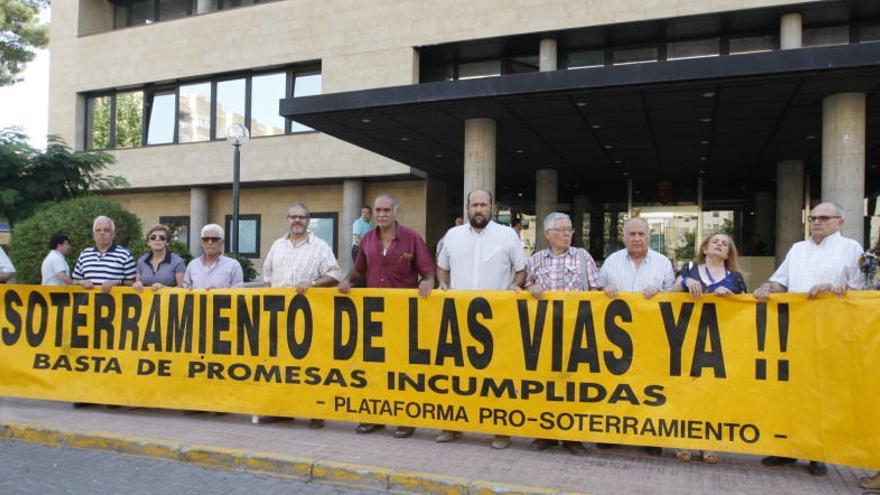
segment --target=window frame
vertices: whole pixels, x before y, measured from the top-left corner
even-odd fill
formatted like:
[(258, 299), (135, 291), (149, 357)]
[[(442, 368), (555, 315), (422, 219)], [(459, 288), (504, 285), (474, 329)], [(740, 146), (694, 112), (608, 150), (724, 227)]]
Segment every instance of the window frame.
[(339, 216), (338, 212), (312, 212), (310, 215), (310, 221), (316, 218), (321, 219), (329, 219), (333, 221), (332, 236), (332, 243), (328, 243), (336, 258), (339, 259), (338, 247), (339, 239)]
[[(239, 214), (239, 227), (240, 229), (242, 220), (256, 220), (255, 239), (255, 252), (243, 252), (239, 249), (239, 255), (244, 258), (255, 259), (260, 258), (261, 248), (261, 214)], [(232, 214), (225, 215), (224, 226), (226, 233), (226, 241), (224, 244), (224, 253), (231, 253), (232, 245), (230, 234), (232, 231)], [(239, 238), (239, 248), (241, 248), (241, 241)]]
[(190, 216), (187, 215), (183, 216), (159, 216), (158, 223), (170, 228), (174, 224), (186, 226), (187, 234), (186, 239), (183, 241), (178, 240), (185, 245), (187, 250), (190, 251), (190, 241), (191, 231)]

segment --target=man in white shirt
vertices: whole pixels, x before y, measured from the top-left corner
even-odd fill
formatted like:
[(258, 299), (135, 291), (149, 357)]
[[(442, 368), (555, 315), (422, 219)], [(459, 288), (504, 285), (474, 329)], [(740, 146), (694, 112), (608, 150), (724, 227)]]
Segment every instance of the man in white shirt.
[(599, 273), (598, 285), (602, 287), (608, 297), (616, 297), (618, 291), (629, 292), (642, 292), (645, 298), (649, 299), (659, 292), (669, 290), (674, 283), (675, 275), (671, 262), (663, 255), (649, 248), (650, 232), (648, 222), (639, 216), (626, 220), (623, 227), (625, 248), (610, 255), (603, 264)]
[[(513, 229), (498, 224), (491, 220), (493, 208), (492, 193), (482, 188), (469, 192), (467, 199), (467, 208), (469, 223), (452, 228), (446, 233), (438, 259), (437, 277), (441, 290), (451, 289), (458, 290), (519, 290), (524, 284), (527, 261), (519, 237)], [(491, 447), (498, 449), (505, 449), (511, 444), (508, 436), (496, 435)], [(459, 432), (445, 430), (435, 439), (439, 442), (449, 442), (460, 436)]]
[[(275, 241), (272, 245), (263, 264), (262, 273), (264, 283), (271, 287), (291, 287), (301, 294), (306, 292), (311, 287), (326, 287), (336, 285), (342, 277), (340, 268), (330, 246), (324, 241), (308, 231), (310, 220), (310, 209), (300, 201), (289, 207), (287, 214), (289, 233)], [(325, 423), (323, 419), (314, 419), (310, 420), (310, 428), (322, 428)], [(251, 421), (256, 424), (273, 419), (264, 416), (254, 415)]]
[[(659, 292), (668, 290), (674, 285), (675, 273), (669, 258), (649, 248), (650, 229), (646, 219), (639, 217), (633, 217), (624, 222), (623, 228), (625, 248), (610, 255), (603, 264), (599, 273), (598, 284), (609, 298), (616, 298), (618, 291), (627, 292), (641, 292), (646, 299), (650, 299)], [(650, 455), (662, 456), (662, 447), (644, 447)], [(611, 448), (613, 444), (597, 443), (598, 448)]]
[(70, 248), (69, 240), (67, 236), (60, 234), (55, 234), (51, 236), (49, 244), (50, 250), (44, 259), (41, 267), (42, 285), (49, 286), (55, 286), (72, 285), (73, 281), (70, 277), (70, 269), (65, 257)]
[[(863, 284), (862, 275), (859, 265), (859, 259), (863, 252), (862, 246), (855, 240), (843, 237), (839, 231), (845, 220), (845, 213), (839, 205), (831, 202), (822, 202), (813, 209), (809, 217), (811, 238), (795, 243), (788, 252), (783, 262), (768, 281), (755, 290), (754, 295), (760, 302), (766, 302), (772, 292), (791, 292), (806, 293), (808, 298), (812, 299), (824, 292), (832, 292), (841, 297), (850, 289), (860, 289)], [(769, 456), (762, 459), (762, 464), (769, 466), (778, 466), (797, 462), (793, 457)], [(827, 474), (827, 468), (823, 462), (809, 461), (808, 472), (815, 476)]]

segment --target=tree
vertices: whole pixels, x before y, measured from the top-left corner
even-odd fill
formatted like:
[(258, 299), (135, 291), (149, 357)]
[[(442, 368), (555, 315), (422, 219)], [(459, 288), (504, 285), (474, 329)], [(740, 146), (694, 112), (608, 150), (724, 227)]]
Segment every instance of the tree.
[(4, 129), (0, 131), (0, 217), (5, 217), (12, 225), (32, 214), (40, 204), (84, 195), (92, 191), (126, 185), (126, 180), (117, 176), (106, 176), (99, 174), (114, 160), (112, 156), (101, 152), (91, 153), (72, 151), (63, 140), (55, 136), (49, 136), (47, 149), (43, 152), (34, 149), (25, 142), (26, 137), (16, 130)]
[(17, 76), (23, 69), (25, 65), (36, 56), (35, 50), (45, 48), (48, 43), (48, 25), (39, 23), (38, 15), (42, 8), (48, 7), (48, 0), (0, 0), (0, 86), (12, 85), (20, 80)]
[(144, 244), (141, 223), (137, 216), (111, 201), (93, 196), (87, 196), (46, 205), (29, 218), (18, 223), (14, 230), (10, 247), (10, 256), (16, 268), (16, 281), (20, 283), (41, 283), (41, 264), (49, 249), (48, 244), (51, 234), (62, 233), (69, 237), (72, 248), (66, 258), (72, 270), (80, 252), (85, 248), (94, 245), (92, 234), (93, 219), (101, 214), (113, 219), (116, 226), (116, 243), (130, 248)]

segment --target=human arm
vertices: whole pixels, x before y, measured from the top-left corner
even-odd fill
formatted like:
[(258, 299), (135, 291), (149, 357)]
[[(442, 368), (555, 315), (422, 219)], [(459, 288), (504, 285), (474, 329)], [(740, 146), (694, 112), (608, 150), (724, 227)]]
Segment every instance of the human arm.
[(438, 288), (441, 290), (448, 290), (450, 281), (450, 271), (442, 268), (438, 267), (436, 273), (436, 277), (438, 284)]
[(755, 290), (753, 294), (756, 299), (761, 302), (767, 302), (770, 293), (779, 293), (787, 291), (787, 287), (783, 285), (778, 282), (772, 281), (768, 281), (760, 286)]

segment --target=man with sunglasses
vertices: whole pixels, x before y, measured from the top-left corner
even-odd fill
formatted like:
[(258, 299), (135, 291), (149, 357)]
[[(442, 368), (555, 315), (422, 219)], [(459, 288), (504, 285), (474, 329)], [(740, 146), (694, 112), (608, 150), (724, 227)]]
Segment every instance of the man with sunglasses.
[[(864, 250), (857, 241), (842, 236), (839, 231), (845, 220), (843, 208), (833, 202), (822, 202), (813, 209), (809, 217), (811, 238), (795, 243), (788, 252), (783, 262), (769, 280), (754, 291), (755, 298), (762, 302), (766, 302), (772, 292), (789, 292), (806, 293), (808, 298), (812, 299), (824, 292), (832, 292), (841, 297), (850, 289), (862, 288), (862, 275), (859, 265), (859, 260)], [(797, 459), (778, 456), (770, 456), (762, 459), (762, 464), (769, 466), (778, 466), (795, 463)], [(809, 461), (808, 472), (814, 476), (827, 475), (827, 468), (823, 462)]]
[(216, 224), (208, 224), (203, 227), (201, 231), (202, 246), (204, 254), (194, 259), (188, 265), (184, 276), (183, 287), (190, 289), (208, 289), (229, 288), (241, 285), (243, 281), (243, 273), (240, 263), (234, 259), (223, 255), (224, 237), (224, 229)]

